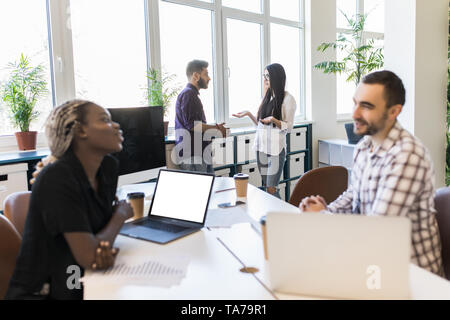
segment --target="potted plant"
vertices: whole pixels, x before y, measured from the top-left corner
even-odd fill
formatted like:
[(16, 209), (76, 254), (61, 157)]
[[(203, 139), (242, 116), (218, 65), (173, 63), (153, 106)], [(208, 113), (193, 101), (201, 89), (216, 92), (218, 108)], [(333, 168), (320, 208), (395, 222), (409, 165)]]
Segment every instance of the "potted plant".
[[(324, 61), (317, 64), (314, 67), (321, 70), (326, 74), (339, 74), (344, 73), (347, 77), (346, 82), (352, 82), (357, 86), (364, 75), (369, 73), (374, 70), (381, 69), (384, 64), (383, 48), (376, 48), (374, 45), (374, 39), (367, 39), (364, 42), (364, 28), (367, 15), (357, 14), (350, 18), (341, 10), (350, 28), (349, 32), (339, 33), (336, 41), (322, 43), (316, 50), (323, 52), (330, 48), (344, 52), (344, 56), (341, 60), (328, 61)], [(345, 125), (347, 132), (353, 131), (353, 123)], [(354, 137), (349, 137), (349, 141), (355, 142)]]
[[(147, 71), (148, 87), (146, 90), (147, 99), (151, 107), (152, 106), (161, 106), (163, 110), (163, 114), (165, 119), (167, 119), (170, 104), (173, 98), (177, 96), (181, 89), (181, 86), (177, 85), (171, 86), (171, 84), (175, 79), (177, 75), (173, 74), (161, 73), (158, 69), (151, 68)], [(164, 121), (164, 133), (167, 137), (168, 125), (169, 121)]]
[(14, 126), (21, 131), (15, 133), (19, 150), (31, 150), (36, 148), (36, 141), (37, 131), (29, 131), (31, 122), (38, 117), (39, 113), (34, 110), (38, 99), (48, 92), (44, 72), (44, 68), (41, 64), (32, 68), (29, 58), (21, 54), (19, 62), (9, 63), (7, 68), (10, 70), (9, 78), (1, 85), (0, 92), (2, 100), (9, 108), (11, 119)]

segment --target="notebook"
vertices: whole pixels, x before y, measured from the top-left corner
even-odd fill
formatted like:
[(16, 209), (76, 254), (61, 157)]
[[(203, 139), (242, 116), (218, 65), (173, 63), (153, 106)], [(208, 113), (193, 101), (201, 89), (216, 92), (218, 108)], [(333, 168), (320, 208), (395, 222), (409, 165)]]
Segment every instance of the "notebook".
[(148, 216), (142, 218), (125, 224), (122, 228), (120, 234), (131, 237), (163, 244), (178, 239), (201, 229), (204, 225), (214, 182), (214, 175), (212, 174), (185, 171), (160, 169)]

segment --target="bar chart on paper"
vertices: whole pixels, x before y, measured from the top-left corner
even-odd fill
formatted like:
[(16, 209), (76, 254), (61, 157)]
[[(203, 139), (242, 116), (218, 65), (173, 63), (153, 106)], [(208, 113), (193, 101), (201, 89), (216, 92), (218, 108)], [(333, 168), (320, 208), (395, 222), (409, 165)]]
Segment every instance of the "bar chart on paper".
[(183, 278), (185, 277), (188, 264), (188, 257), (158, 257), (135, 259), (131, 261), (121, 256), (116, 262), (113, 268), (103, 271), (91, 272), (87, 273), (83, 279), (83, 282), (88, 282), (94, 275), (98, 281), (100, 278), (108, 283), (119, 283), (124, 282), (142, 285), (151, 286), (168, 287), (180, 284)]

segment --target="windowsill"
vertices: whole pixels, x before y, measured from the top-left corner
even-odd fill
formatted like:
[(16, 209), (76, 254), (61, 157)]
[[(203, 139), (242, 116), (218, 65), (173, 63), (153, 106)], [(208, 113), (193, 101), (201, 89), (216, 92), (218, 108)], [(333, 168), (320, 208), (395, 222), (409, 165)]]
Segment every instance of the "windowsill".
[(350, 114), (337, 114), (337, 122), (351, 122), (353, 121), (352, 114), (348, 113)]
[[(18, 147), (15, 135), (1, 135), (0, 138), (0, 153), (23, 152), (18, 149)], [(38, 132), (37, 139), (36, 150), (48, 149), (48, 144), (44, 132)]]

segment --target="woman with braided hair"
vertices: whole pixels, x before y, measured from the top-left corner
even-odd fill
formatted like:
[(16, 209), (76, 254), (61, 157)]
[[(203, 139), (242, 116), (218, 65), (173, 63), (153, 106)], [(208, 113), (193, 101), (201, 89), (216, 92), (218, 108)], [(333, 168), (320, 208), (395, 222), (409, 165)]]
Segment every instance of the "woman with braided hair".
[(125, 221), (133, 216), (132, 208), (124, 201), (114, 204), (118, 175), (118, 162), (108, 154), (121, 151), (123, 139), (119, 124), (113, 122), (107, 110), (91, 102), (82, 100), (72, 100), (52, 110), (45, 126), (45, 130), (51, 154), (39, 164), (34, 175), (31, 198), (21, 248), (6, 297), (8, 299), (83, 299), (83, 289), (79, 280), (85, 269), (106, 269), (113, 265), (118, 249), (111, 246)]

